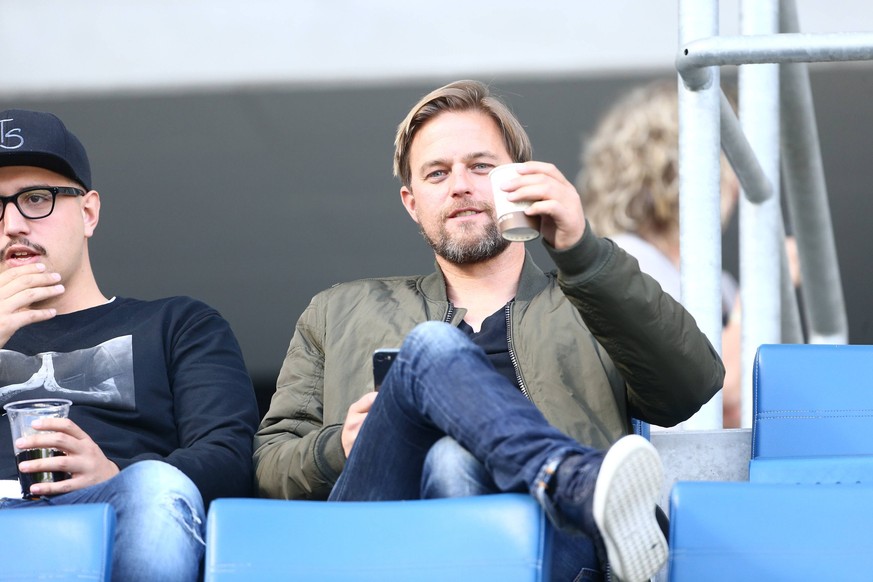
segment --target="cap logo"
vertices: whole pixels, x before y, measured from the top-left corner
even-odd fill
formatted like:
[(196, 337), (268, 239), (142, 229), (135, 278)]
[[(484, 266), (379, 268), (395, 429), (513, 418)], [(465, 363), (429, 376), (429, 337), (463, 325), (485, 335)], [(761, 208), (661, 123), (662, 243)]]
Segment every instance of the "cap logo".
[(12, 150), (20, 148), (24, 143), (24, 139), (22, 135), (20, 135), (21, 129), (19, 128), (12, 128), (7, 130), (7, 122), (13, 121), (13, 119), (0, 119), (0, 148), (8, 150)]

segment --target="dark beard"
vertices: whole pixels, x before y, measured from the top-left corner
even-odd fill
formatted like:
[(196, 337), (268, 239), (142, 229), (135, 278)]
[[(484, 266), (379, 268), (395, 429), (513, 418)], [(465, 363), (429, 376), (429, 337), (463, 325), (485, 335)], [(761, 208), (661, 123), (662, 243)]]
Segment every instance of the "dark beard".
[(430, 238), (420, 226), (419, 230), (423, 237), (437, 255), (452, 263), (460, 265), (478, 263), (493, 258), (505, 250), (512, 242), (503, 238), (498, 229), (497, 225), (492, 221), (488, 225), (483, 236), (476, 241), (468, 243), (453, 241), (447, 232), (444, 226), (441, 226), (436, 240)]

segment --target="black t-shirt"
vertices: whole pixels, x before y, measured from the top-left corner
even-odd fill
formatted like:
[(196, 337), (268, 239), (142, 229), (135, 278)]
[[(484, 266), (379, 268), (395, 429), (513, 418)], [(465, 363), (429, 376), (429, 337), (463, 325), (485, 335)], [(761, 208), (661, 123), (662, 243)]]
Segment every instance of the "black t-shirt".
[[(106, 456), (122, 469), (138, 460), (162, 460), (179, 468), (199, 487), (205, 503), (218, 496), (246, 496), (252, 493), (252, 442), (259, 418), (253, 390), (238, 344), (227, 322), (211, 307), (190, 298), (178, 297), (152, 301), (119, 298), (97, 307), (63, 315), (21, 328), (0, 351), (0, 405), (17, 400), (51, 397), (71, 399), (70, 418), (96, 442)], [(17, 474), (9, 427), (0, 427), (0, 479), (16, 479)]]
[(479, 332), (474, 332), (471, 326), (462, 320), (458, 328), (467, 334), (476, 345), (483, 349), (489, 361), (499, 373), (508, 379), (518, 389), (518, 381), (509, 352), (507, 327), (508, 315), (508, 305), (485, 318)]

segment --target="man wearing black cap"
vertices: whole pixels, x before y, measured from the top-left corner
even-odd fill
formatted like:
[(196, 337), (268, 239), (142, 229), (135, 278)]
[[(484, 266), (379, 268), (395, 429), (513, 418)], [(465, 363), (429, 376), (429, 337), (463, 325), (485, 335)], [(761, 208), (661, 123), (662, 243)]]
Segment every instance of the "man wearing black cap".
[[(92, 187), (90, 167), (84, 147), (56, 116), (43, 112), (11, 110), (0, 112), (0, 344), (0, 403), (48, 397), (72, 400), (69, 419), (45, 419), (36, 428), (48, 431), (19, 439), (14, 445), (21, 450), (44, 448), (60, 451), (65, 455), (16, 463), (9, 429), (0, 432), (0, 481), (0, 509), (108, 501), (115, 507), (118, 519), (113, 559), (113, 578), (127, 580), (196, 580), (204, 548), (205, 509), (216, 496), (249, 496), (252, 482), (251, 447), (258, 416), (252, 387), (237, 343), (226, 321), (214, 310), (191, 298), (177, 297), (148, 302), (119, 297), (107, 298), (99, 288), (90, 265), (88, 243), (99, 221), (100, 196)], [(16, 469), (22, 473), (53, 472), (70, 476), (65, 480), (31, 485), (30, 499), (20, 499)]]

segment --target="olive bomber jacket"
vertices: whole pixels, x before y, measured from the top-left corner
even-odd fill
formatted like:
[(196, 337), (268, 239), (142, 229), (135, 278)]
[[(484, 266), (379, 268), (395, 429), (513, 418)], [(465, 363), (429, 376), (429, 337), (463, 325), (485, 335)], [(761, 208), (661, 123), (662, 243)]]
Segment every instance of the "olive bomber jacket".
[[(723, 386), (724, 368), (719, 356), (689, 313), (640, 270), (636, 260), (609, 240), (595, 236), (589, 225), (578, 244), (561, 252), (545, 245), (557, 267), (557, 273), (543, 273), (527, 254), (517, 293), (510, 309), (510, 349), (517, 360), (517, 372), (531, 400), (554, 426), (587, 446), (605, 448), (630, 431), (630, 417), (669, 427), (690, 417)], [(422, 321), (450, 319), (455, 326), (463, 319), (464, 309), (451, 310), (440, 269), (430, 275), (359, 280), (337, 285), (316, 295), (298, 321), (278, 379), (276, 393), (256, 435), (254, 456), (258, 494), (267, 497), (294, 499), (326, 499), (345, 464), (340, 432), (349, 406), (373, 387), (371, 352), (380, 347), (399, 347), (407, 333)]]

